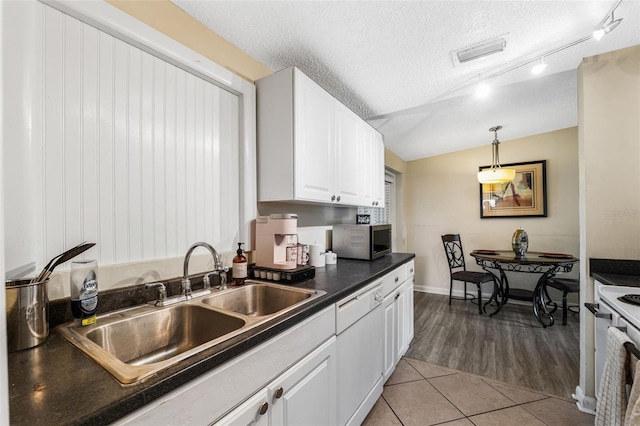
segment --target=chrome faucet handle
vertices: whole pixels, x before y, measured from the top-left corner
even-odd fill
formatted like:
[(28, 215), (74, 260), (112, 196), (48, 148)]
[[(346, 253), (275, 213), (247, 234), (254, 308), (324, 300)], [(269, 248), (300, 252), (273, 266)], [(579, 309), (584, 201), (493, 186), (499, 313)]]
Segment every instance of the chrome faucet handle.
[(186, 299), (188, 299), (192, 298), (192, 294), (191, 283), (189, 278), (183, 278), (181, 281), (181, 290)]
[[(220, 270), (216, 271), (219, 275), (221, 280), (218, 289), (222, 290), (227, 289), (229, 288), (227, 282), (227, 273), (229, 269), (226, 265)], [(223, 275), (222, 271), (223, 272), (225, 273)]]
[(213, 273), (205, 273), (205, 274), (203, 278), (203, 289), (210, 289), (211, 287), (210, 280), (209, 276), (216, 272), (211, 272)]
[(156, 302), (155, 301), (155, 305), (161, 304), (166, 300), (167, 296), (166, 286), (162, 283), (160, 282), (157, 282), (153, 283), (147, 283), (144, 288), (158, 287), (158, 298)]

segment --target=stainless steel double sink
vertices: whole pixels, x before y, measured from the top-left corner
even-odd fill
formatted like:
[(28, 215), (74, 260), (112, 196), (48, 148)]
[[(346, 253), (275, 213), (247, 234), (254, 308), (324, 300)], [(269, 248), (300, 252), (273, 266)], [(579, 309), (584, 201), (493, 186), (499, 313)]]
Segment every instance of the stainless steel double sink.
[(56, 331), (104, 368), (123, 384), (135, 383), (204, 350), (217, 346), (234, 337), (255, 330), (258, 326), (295, 309), (325, 294), (325, 291), (295, 288), (269, 283), (249, 282), (244, 286), (222, 290), (164, 307), (143, 305), (99, 315), (95, 324), (87, 327), (80, 327), (70, 323), (59, 326)]

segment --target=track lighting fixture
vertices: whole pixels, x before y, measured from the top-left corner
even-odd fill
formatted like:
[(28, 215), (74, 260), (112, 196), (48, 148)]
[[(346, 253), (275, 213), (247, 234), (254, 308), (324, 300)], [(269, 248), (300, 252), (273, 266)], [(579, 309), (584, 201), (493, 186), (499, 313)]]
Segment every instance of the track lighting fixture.
[(621, 22), (624, 19), (622, 18), (615, 20), (614, 15), (615, 9), (611, 11), (610, 20), (607, 24), (604, 23), (595, 29), (593, 33), (593, 36), (596, 40), (600, 40), (603, 36), (607, 34), (616, 28)]
[(537, 75), (541, 74), (547, 67), (547, 65), (544, 60), (544, 57), (540, 57), (540, 62), (533, 66), (532, 71), (531, 69), (532, 74)]

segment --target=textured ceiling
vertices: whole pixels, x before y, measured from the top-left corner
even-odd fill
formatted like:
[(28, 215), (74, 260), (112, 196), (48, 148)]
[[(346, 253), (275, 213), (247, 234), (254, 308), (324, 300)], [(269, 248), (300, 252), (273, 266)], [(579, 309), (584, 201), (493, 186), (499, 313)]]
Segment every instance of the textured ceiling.
[[(532, 64), (508, 70), (578, 40), (588, 37), (618, 2), (614, 0), (592, 1), (316, 1), (205, 1), (171, 0), (178, 6), (248, 54), (274, 71), (294, 65), (384, 134), (386, 146), (406, 161), (488, 144), (494, 139), (488, 129), (496, 124), (504, 126), (497, 136), (503, 141), (577, 125), (577, 68), (582, 58), (640, 44), (640, 1), (622, 0), (615, 12), (615, 18), (623, 18), (622, 24), (598, 42), (592, 38), (544, 58), (549, 67), (541, 76), (533, 76), (530, 71)], [(451, 53), (499, 36), (508, 38), (505, 52), (466, 64), (455, 64)], [(489, 83), (494, 89), (487, 98), (478, 99), (473, 91), (480, 80)]]

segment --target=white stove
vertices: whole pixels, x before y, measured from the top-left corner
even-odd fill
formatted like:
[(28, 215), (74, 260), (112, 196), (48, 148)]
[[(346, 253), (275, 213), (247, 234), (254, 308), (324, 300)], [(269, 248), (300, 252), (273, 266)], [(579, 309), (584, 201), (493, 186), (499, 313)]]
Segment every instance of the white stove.
[(605, 363), (608, 329), (610, 327), (616, 327), (628, 335), (637, 347), (640, 347), (640, 305), (635, 305), (619, 300), (620, 297), (627, 295), (640, 295), (640, 287), (605, 285), (596, 280), (595, 283), (595, 297), (594, 310), (590, 309), (596, 317), (595, 326), (595, 384), (596, 396), (598, 391), (603, 368)]
[(631, 294), (640, 296), (640, 288), (636, 287), (631, 287), (609, 286), (603, 285), (599, 288), (598, 292), (600, 300), (606, 303), (622, 317), (639, 329), (640, 329), (640, 305), (635, 305), (619, 300), (618, 298), (625, 295)]

